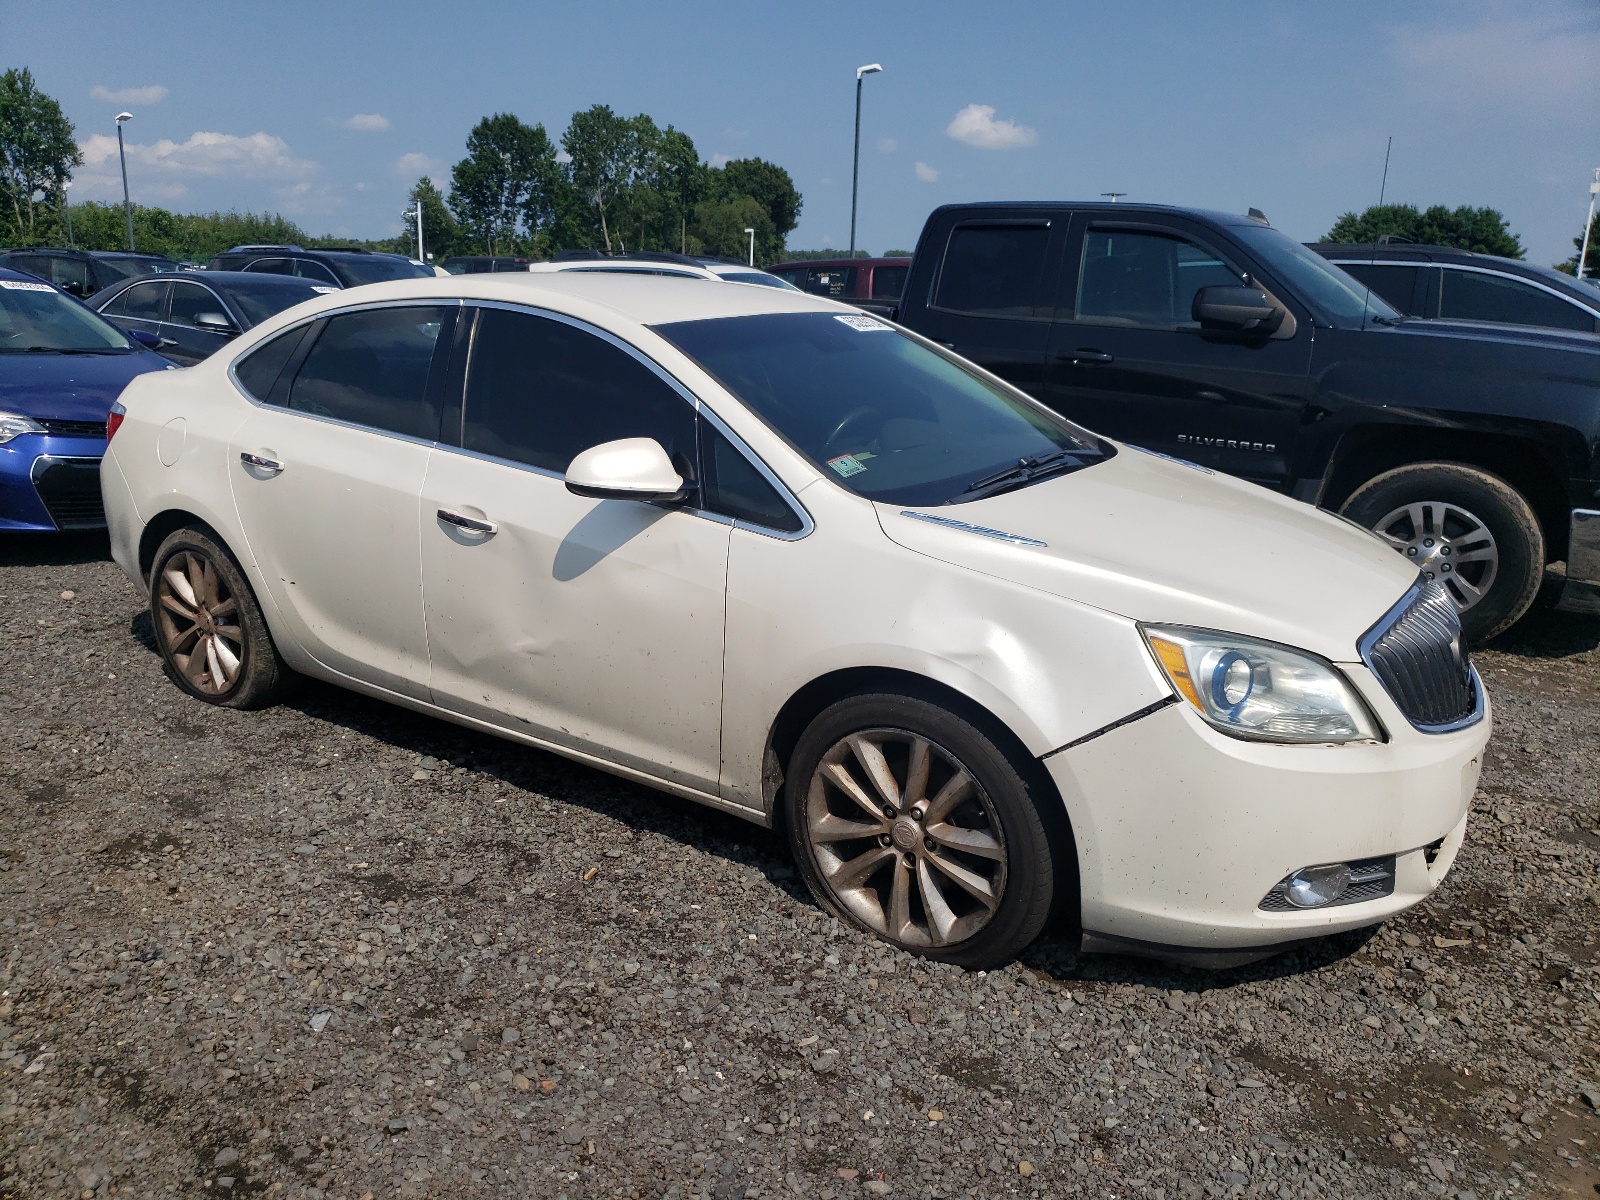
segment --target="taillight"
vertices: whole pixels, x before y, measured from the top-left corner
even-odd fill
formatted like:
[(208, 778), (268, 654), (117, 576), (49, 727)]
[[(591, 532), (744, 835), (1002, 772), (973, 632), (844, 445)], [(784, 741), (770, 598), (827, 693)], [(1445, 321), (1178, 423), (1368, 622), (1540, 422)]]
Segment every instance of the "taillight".
[(118, 402), (114, 402), (109, 411), (106, 421), (106, 439), (108, 444), (120, 427), (126, 415), (126, 408)]

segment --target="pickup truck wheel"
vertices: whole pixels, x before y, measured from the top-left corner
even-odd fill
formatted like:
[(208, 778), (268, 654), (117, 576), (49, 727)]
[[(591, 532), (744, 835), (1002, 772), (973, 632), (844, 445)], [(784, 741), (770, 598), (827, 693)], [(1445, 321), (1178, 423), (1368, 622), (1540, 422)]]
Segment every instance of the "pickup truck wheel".
[(1470, 642), (1482, 642), (1505, 630), (1526, 612), (1537, 596), (1544, 567), (1544, 539), (1538, 520), (1527, 500), (1507, 482), (1481, 469), (1458, 463), (1431, 462), (1406, 465), (1378, 476), (1358, 488), (1341, 508), (1341, 514), (1368, 528), (1415, 564), (1427, 577), (1439, 581), (1458, 607), (1464, 632)]
[(875, 693), (842, 700), (820, 714), (801, 737), (790, 760), (786, 802), (788, 832), (800, 871), (819, 902), (836, 916), (906, 951), (975, 970), (1002, 964), (1030, 944), (1050, 919), (1058, 895), (1059, 841), (1048, 834), (1040, 806), (1060, 799), (1043, 796), (1031, 773), (983, 731), (940, 706), (907, 696)]

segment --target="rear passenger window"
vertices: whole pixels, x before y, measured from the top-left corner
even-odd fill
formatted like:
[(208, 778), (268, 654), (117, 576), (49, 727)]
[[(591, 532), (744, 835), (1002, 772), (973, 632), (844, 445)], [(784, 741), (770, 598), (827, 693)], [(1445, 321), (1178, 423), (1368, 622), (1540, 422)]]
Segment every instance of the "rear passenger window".
[(872, 281), (871, 298), (878, 299), (899, 299), (903, 292), (908, 269), (904, 266), (879, 266), (874, 269)]
[(301, 326), (275, 337), (243, 358), (233, 369), (239, 383), (250, 396), (263, 403), (274, 402), (273, 391), (283, 369), (294, 355), (310, 326)]
[(1526, 283), (1474, 270), (1446, 269), (1442, 271), (1440, 317), (1559, 328), (1594, 332), (1595, 317), (1566, 300)]
[(941, 269), (934, 303), (938, 308), (996, 316), (1032, 316), (1036, 306), (1039, 281), (1049, 237), (1049, 227), (1042, 225), (1010, 226), (981, 225), (958, 226), (952, 231)]
[(331, 318), (302, 364), (289, 390), (288, 408), (407, 436), (431, 440), (438, 436), (439, 416), (428, 400), (428, 380), (436, 343), (453, 310), (444, 306), (418, 305), (364, 310)]
[(600, 337), (565, 323), (527, 313), (485, 308), (480, 311), (468, 370), (461, 442), (465, 449), (563, 474), (577, 453), (617, 438), (650, 437), (660, 443), (680, 470), (693, 474), (695, 419), (692, 405), (638, 359)]
[(799, 518), (772, 485), (741, 451), (709, 422), (701, 422), (701, 454), (704, 477), (702, 503), (707, 510), (767, 528), (797, 533), (803, 526)]
[(1413, 301), (1416, 278), (1422, 268), (1414, 266), (1354, 264), (1335, 262), (1334, 265), (1350, 274), (1403, 314), (1411, 314), (1416, 311)]
[(153, 321), (163, 320), (166, 297), (171, 285), (169, 281), (133, 284), (115, 296), (102, 310), (105, 315)]

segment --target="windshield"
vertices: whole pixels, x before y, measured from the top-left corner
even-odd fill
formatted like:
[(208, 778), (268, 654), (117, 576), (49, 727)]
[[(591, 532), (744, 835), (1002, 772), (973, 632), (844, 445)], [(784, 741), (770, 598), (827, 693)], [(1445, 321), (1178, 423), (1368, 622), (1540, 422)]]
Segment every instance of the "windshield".
[(414, 278), (434, 277), (431, 269), (401, 258), (381, 257), (352, 256), (337, 258), (336, 263), (342, 273), (355, 281), (355, 285)]
[(0, 279), (0, 353), (55, 352), (78, 353), (121, 353), (134, 351), (135, 347), (119, 330), (75, 301), (44, 283)]
[(263, 277), (259, 282), (229, 290), (228, 297), (243, 314), (249, 325), (253, 326), (294, 305), (314, 298), (319, 295), (332, 293), (340, 290), (327, 285), (318, 285), (309, 280), (286, 278)]
[(1368, 316), (1397, 321), (1402, 315), (1376, 293), (1314, 252), (1275, 229), (1255, 223), (1229, 227), (1270, 269), (1330, 317), (1362, 324)]
[(868, 315), (802, 312), (724, 318), (660, 325), (655, 330), (690, 356), (826, 474), (859, 495), (881, 502), (924, 506), (949, 504), (978, 498), (967, 488), (1027, 461), (1068, 452), (1072, 461), (1056, 460), (1051, 469), (1073, 468), (1105, 455), (1097, 439)]
[(793, 285), (784, 280), (765, 272), (753, 271), (749, 272), (717, 272), (723, 281), (743, 283), (799, 291)]

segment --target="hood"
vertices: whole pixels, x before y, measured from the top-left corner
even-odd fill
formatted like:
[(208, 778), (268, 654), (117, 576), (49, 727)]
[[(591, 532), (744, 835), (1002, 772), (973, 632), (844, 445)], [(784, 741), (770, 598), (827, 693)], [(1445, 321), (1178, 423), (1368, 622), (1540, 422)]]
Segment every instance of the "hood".
[(127, 383), (140, 374), (165, 369), (172, 365), (158, 354), (143, 349), (130, 353), (83, 355), (51, 354), (0, 354), (0, 409), (39, 419), (102, 421)]
[[(1345, 662), (1357, 660), (1357, 640), (1390, 609), (1417, 577), (1416, 569), (1372, 535), (1344, 520), (1251, 484), (1123, 446), (1113, 458), (1080, 471), (972, 503), (920, 509), (876, 504), (885, 535), (908, 549), (1140, 621), (1198, 626), (1264, 638)], [(908, 510), (1044, 543), (1036, 545), (1014, 542), (905, 515)]]

